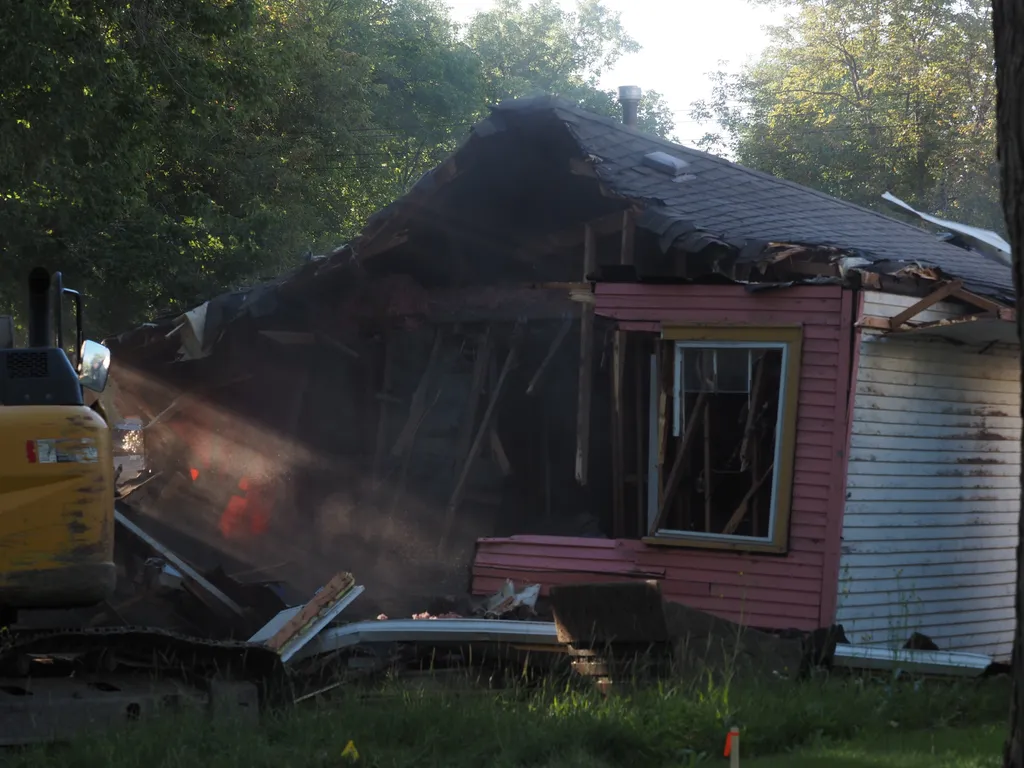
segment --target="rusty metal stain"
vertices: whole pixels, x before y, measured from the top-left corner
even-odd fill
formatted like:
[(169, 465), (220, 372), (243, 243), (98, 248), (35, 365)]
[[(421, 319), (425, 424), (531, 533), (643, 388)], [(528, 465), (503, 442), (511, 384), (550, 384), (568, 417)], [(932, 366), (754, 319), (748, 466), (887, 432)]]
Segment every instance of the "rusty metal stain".
[(981, 469), (975, 470), (963, 470), (951, 469), (949, 470), (940, 470), (936, 472), (936, 476), (941, 477), (989, 477), (992, 475), (986, 470)]
[(1016, 441), (1020, 438), (1005, 436), (983, 428), (976, 432), (955, 434), (942, 439), (947, 440), (985, 441), (995, 442), (1002, 441)]

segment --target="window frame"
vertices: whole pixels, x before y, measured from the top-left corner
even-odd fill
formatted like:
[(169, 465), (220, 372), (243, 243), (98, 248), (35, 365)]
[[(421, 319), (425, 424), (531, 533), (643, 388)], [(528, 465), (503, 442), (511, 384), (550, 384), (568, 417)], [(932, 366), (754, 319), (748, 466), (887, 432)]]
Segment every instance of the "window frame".
[[(653, 545), (785, 554), (788, 550), (791, 513), (802, 352), (803, 330), (802, 325), (768, 326), (725, 326), (678, 325), (663, 327), (660, 340), (671, 344), (669, 360), (672, 366), (672, 384), (667, 396), (674, 399), (684, 385), (677, 378), (682, 350), (689, 348), (715, 348), (782, 349), (782, 390), (779, 394), (778, 428), (772, 481), (773, 491), (768, 534), (757, 538), (753, 537), (668, 529), (652, 530), (658, 511), (662, 478), (657, 464), (659, 411), (661, 373), (658, 354), (652, 355), (648, 428), (649, 434), (648, 487), (644, 542)], [(665, 423), (665, 429), (673, 431), (674, 423)]]

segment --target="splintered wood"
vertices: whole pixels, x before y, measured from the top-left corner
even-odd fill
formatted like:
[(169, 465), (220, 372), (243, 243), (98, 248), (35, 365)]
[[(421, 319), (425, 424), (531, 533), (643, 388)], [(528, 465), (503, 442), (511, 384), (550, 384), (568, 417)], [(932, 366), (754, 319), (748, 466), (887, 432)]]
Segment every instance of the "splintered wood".
[(338, 603), (356, 585), (352, 573), (342, 572), (333, 577), (302, 609), (265, 643), (267, 647), (279, 652), (303, 630), (309, 627), (326, 611)]

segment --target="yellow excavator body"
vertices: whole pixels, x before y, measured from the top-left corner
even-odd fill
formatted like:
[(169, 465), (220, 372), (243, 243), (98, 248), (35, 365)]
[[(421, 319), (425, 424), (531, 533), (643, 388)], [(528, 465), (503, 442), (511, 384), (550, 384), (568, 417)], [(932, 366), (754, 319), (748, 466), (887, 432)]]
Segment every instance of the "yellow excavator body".
[(10, 608), (66, 608), (96, 604), (106, 598), (114, 588), (116, 573), (114, 562), (114, 490), (111, 433), (100, 415), (87, 406), (44, 406), (0, 406), (0, 605)]
[[(63, 288), (59, 274), (36, 268), (29, 279), (29, 345), (24, 348), (0, 348), (0, 614), (8, 616), (22, 609), (59, 609), (92, 606), (108, 598), (115, 588), (113, 455), (111, 431), (102, 414), (84, 404), (83, 386), (98, 391), (105, 386), (110, 353), (104, 346), (82, 339), (81, 303), (77, 293)], [(70, 358), (63, 348), (62, 298), (70, 294), (75, 298), (78, 312), (75, 352)]]

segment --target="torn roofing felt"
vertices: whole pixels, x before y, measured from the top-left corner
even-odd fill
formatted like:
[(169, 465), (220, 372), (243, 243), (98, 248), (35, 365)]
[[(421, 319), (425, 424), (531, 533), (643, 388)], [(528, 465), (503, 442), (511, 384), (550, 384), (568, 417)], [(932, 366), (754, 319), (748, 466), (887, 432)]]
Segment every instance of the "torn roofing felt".
[[(1005, 301), (1013, 300), (1012, 274), (1010, 268), (943, 241), (923, 229), (811, 189), (630, 128), (613, 119), (588, 113), (552, 96), (506, 101), (492, 108), (491, 115), (472, 129), (471, 136), (447, 162), (425, 175), (406, 196), (371, 217), (362, 237), (372, 238), (406, 206), (429, 197), (457, 174), (469, 171), (471, 145), (477, 140), (500, 141), (502, 134), (528, 134), (534, 143), (550, 138), (551, 143), (565, 142), (557, 133), (569, 132), (579, 152), (578, 158), (590, 161), (605, 191), (645, 206), (637, 225), (656, 234), (663, 248), (674, 247), (693, 252), (710, 243), (727, 244), (743, 256), (762, 249), (756, 246), (778, 243), (834, 247), (888, 268), (915, 265), (936, 268), (947, 276), (961, 278), (968, 290)], [(664, 158), (644, 158), (656, 152), (676, 161), (675, 167)]]

